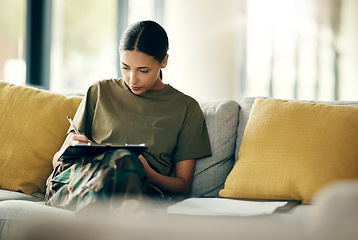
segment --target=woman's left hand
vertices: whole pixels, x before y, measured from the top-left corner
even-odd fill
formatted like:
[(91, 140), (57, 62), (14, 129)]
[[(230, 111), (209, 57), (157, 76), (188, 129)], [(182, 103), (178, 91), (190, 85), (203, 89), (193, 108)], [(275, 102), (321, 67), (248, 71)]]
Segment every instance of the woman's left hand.
[(194, 171), (195, 164), (195, 160), (188, 160), (182, 161), (176, 164), (175, 169), (175, 177), (165, 176), (156, 172), (153, 168), (151, 168), (147, 160), (141, 155), (138, 156), (144, 167), (150, 182), (167, 191), (184, 196), (190, 192)]
[(147, 168), (145, 167), (149, 167), (149, 165), (147, 161), (143, 156), (144, 155), (139, 155), (138, 157), (142, 163), (145, 169)]

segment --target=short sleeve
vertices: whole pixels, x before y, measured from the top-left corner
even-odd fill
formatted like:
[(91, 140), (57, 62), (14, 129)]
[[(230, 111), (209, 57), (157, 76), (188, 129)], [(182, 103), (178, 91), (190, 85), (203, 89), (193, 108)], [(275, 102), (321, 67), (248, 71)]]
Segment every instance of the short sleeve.
[(173, 162), (176, 163), (184, 160), (195, 159), (206, 157), (211, 155), (211, 150), (209, 137), (204, 117), (199, 105), (194, 99), (193, 101), (188, 104), (182, 128), (179, 133), (178, 140), (175, 153), (173, 158)]
[[(95, 110), (98, 98), (98, 84), (93, 84), (88, 90), (85, 96), (82, 100), (76, 112), (75, 116), (73, 120), (74, 123), (77, 127), (80, 132), (81, 133), (85, 135), (90, 139), (92, 139), (92, 133), (91, 131), (92, 127), (92, 123)], [(73, 130), (70, 127), (69, 131)]]

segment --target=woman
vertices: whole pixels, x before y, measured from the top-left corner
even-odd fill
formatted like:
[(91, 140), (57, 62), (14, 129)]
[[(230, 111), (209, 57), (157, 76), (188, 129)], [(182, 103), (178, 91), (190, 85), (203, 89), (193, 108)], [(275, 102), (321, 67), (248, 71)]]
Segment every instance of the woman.
[[(168, 60), (168, 38), (164, 29), (158, 24), (152, 21), (141, 21), (132, 25), (123, 33), (120, 43), (119, 49), (123, 79), (113, 79), (100, 81), (92, 85), (80, 105), (74, 118), (74, 123), (83, 135), (76, 135), (71, 128), (61, 148), (54, 156), (53, 161), (54, 170), (48, 180), (46, 197), (48, 205), (61, 207), (78, 211), (87, 207), (96, 202), (108, 202), (111, 207), (112, 199), (128, 194), (138, 196), (143, 194), (163, 199), (170, 195), (179, 196), (185, 196), (190, 192), (195, 164), (195, 159), (211, 155), (209, 139), (203, 115), (197, 102), (192, 98), (180, 92), (169, 85), (162, 82), (162, 69), (166, 67)], [(91, 142), (102, 143), (145, 143), (148, 148), (142, 155), (137, 156), (133, 153), (125, 150), (113, 151), (101, 155), (79, 160), (74, 163), (62, 163), (60, 157), (66, 147), (76, 144), (86, 144)], [(124, 175), (128, 176), (123, 180)]]

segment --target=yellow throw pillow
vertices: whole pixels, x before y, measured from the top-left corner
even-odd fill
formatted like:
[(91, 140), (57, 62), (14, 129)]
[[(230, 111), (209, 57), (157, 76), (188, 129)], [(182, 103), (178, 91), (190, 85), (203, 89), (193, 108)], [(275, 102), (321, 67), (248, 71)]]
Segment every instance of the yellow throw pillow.
[(26, 86), (18, 86), (0, 81), (0, 184), (0, 188), (9, 190), (18, 191), (37, 196), (42, 198), (45, 187), (45, 183), (52, 170), (52, 159), (55, 152), (59, 150), (65, 138), (69, 123), (66, 118), (67, 115), (73, 116), (81, 100), (80, 96), (69, 98), (59, 94)]
[(230, 173), (226, 180), (224, 189), (219, 192), (221, 197), (235, 198), (301, 200), (303, 204), (309, 203), (317, 191), (325, 185), (337, 180), (358, 178), (358, 107), (307, 103), (274, 99), (256, 99), (251, 112), (244, 134), (239, 154), (239, 159)]

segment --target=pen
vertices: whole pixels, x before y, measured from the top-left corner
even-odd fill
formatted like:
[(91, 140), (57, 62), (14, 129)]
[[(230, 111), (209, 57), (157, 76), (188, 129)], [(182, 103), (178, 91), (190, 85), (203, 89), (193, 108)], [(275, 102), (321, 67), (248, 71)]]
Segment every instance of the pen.
[(80, 133), (74, 124), (70, 116), (67, 116), (67, 118), (75, 132), (76, 132), (77, 135), (80, 135)]

